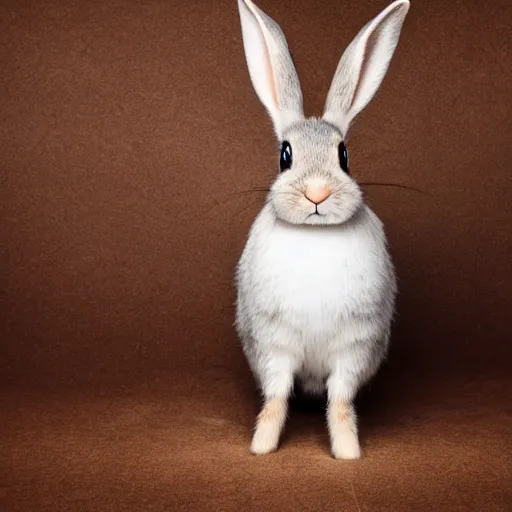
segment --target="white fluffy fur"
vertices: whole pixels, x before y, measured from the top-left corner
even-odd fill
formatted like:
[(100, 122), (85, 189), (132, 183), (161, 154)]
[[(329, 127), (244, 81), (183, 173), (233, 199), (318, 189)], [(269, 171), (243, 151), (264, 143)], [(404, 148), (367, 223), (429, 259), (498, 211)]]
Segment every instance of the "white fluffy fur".
[[(239, 0), (244, 39), (251, 76), (258, 73), (258, 58), (263, 58), (264, 74), (252, 78), (258, 93), (274, 119), (280, 139), (291, 142), (293, 158), (292, 168), (279, 175), (272, 187), (266, 204), (254, 223), (238, 266), (236, 282), (238, 290), (236, 324), (244, 352), (264, 397), (265, 403), (259, 416), (251, 448), (253, 453), (264, 454), (276, 449), (286, 416), (287, 401), (296, 380), (306, 393), (317, 394), (327, 391), (328, 399), (327, 421), (331, 438), (331, 451), (336, 458), (358, 458), (360, 454), (353, 400), (359, 388), (375, 374), (387, 352), (396, 291), (395, 277), (382, 224), (376, 216), (365, 204), (357, 183), (340, 169), (337, 148), (346, 135), (347, 123), (336, 124), (336, 109), (343, 109), (351, 115), (354, 97), (340, 101), (348, 81), (335, 79), (331, 88), (329, 108), (332, 120), (300, 119), (290, 123), (288, 113), (281, 118), (279, 101), (301, 115), (301, 99), (296, 90), (299, 83), (289, 78), (295, 76), (291, 59), (282, 57), (286, 43), (278, 26), (249, 0)], [(394, 49), (387, 36), (376, 39), (371, 48), (359, 49), (359, 61), (352, 54), (343, 73), (344, 78), (365, 68), (364, 85), (350, 86), (352, 97), (361, 86), (367, 103), (371, 84), (379, 83), (387, 67), (373, 65), (375, 55), (389, 60)], [(364, 28), (398, 36), (409, 2), (399, 0)], [(328, 199), (316, 206), (305, 198), (304, 191), (311, 182), (325, 184), (333, 192)], [(368, 40), (372, 34), (363, 32), (357, 39)], [(268, 51), (280, 47), (280, 53)], [(281, 100), (272, 104), (273, 96)]]

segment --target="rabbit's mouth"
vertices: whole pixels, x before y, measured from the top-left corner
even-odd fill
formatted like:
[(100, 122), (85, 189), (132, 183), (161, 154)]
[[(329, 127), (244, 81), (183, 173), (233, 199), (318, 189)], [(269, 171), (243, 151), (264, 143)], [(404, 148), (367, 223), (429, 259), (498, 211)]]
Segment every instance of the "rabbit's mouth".
[(300, 225), (339, 225), (349, 220), (355, 213), (362, 203), (362, 195), (360, 190), (355, 184), (331, 187), (331, 194), (324, 193), (315, 195), (305, 189), (297, 187), (289, 187), (283, 188), (275, 186), (271, 192), (270, 198), (276, 217), (283, 221), (293, 224)]
[[(326, 215), (324, 214), (319, 213), (317, 207), (314, 212), (310, 214), (306, 217), (306, 222), (304, 223), (310, 223), (308, 222), (311, 218), (315, 218), (320, 217), (318, 218), (326, 217)], [(316, 219), (320, 221), (322, 219)], [(310, 222), (313, 223), (317, 223), (315, 222)], [(324, 222), (320, 222), (318, 223), (322, 223)]]
[(315, 211), (308, 215), (308, 218), (312, 216), (318, 216), (323, 217), (327, 214), (321, 213), (318, 210), (318, 205), (315, 205)]
[(330, 213), (321, 213), (315, 208), (315, 212), (308, 214), (302, 223), (306, 225), (332, 225), (341, 224), (345, 222), (351, 218), (343, 218), (334, 214)]
[(330, 208), (325, 205), (314, 205), (313, 212), (310, 208), (306, 211), (292, 213), (291, 211), (283, 215), (278, 212), (276, 212), (277, 217), (289, 223), (301, 225), (314, 225), (319, 226), (340, 225), (350, 220), (359, 208), (360, 204), (354, 203), (350, 205), (345, 205), (343, 209)]

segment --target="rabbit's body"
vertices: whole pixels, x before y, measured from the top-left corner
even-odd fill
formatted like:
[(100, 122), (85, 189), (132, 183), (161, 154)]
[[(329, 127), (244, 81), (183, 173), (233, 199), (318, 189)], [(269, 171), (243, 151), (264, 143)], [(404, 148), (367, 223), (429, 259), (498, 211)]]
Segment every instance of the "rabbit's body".
[(327, 391), (328, 400), (327, 417), (333, 455), (337, 458), (358, 459), (360, 452), (353, 401), (360, 387), (375, 374), (387, 352), (396, 291), (395, 277), (381, 222), (364, 202), (362, 192), (349, 170), (346, 137), (351, 122), (372, 98), (383, 78), (397, 44), (400, 31), (409, 7), (409, 0), (396, 0), (363, 28), (342, 55), (329, 91), (323, 117), (304, 117), (302, 92), (285, 37), (279, 26), (250, 0), (238, 0), (246, 59), (254, 88), (271, 117), (280, 143), (280, 170), (270, 190), (266, 204), (254, 223), (237, 270), (237, 328), (244, 351), (264, 397), (264, 405), (259, 416), (251, 447), (253, 454), (266, 454), (276, 449), (285, 422), (289, 396), (296, 381), (306, 393), (317, 394)]
[(368, 380), (376, 371), (386, 353), (395, 294), (395, 283), (392, 265), (386, 249), (385, 238), (381, 222), (367, 206), (362, 206), (359, 212), (344, 224), (329, 226), (295, 226), (276, 219), (268, 202), (255, 221), (239, 264), (238, 277), (237, 325), (243, 348), (252, 370), (261, 386), (275, 350), (279, 359), (284, 355), (293, 361), (295, 377), (305, 392), (315, 394), (324, 392), (326, 380), (340, 360), (353, 368), (358, 387)]

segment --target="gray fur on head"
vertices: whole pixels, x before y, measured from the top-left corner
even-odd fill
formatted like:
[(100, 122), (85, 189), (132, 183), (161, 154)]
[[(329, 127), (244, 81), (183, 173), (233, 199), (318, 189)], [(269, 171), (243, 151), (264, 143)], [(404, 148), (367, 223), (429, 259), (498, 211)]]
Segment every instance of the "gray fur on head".
[[(293, 224), (308, 224), (317, 225), (340, 224), (350, 218), (362, 204), (362, 193), (356, 182), (340, 169), (338, 154), (338, 146), (344, 140), (341, 132), (334, 126), (320, 119), (311, 118), (294, 124), (284, 131), (283, 138), (290, 143), (293, 150), (293, 169), (280, 174), (273, 184), (268, 198), (273, 207), (276, 217)], [(331, 191), (330, 197), (318, 205), (314, 204), (305, 197), (304, 192), (307, 186), (315, 183), (327, 184)]]

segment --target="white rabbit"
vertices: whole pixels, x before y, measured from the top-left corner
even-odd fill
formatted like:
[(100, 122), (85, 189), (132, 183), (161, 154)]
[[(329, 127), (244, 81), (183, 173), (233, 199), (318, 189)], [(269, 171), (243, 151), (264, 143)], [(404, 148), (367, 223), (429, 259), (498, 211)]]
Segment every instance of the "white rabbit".
[(348, 160), (344, 142), (350, 123), (372, 98), (384, 77), (397, 44), (402, 25), (409, 8), (408, 0), (396, 0), (362, 29), (341, 57), (328, 96), (322, 119), (304, 117), (300, 84), (283, 34), (279, 26), (250, 0), (238, 0), (246, 59), (254, 88), (273, 121), (275, 131), (281, 145), (280, 172), (272, 186), (265, 205), (253, 224), (237, 269), (237, 303), (236, 326), (244, 351), (264, 398), (264, 404), (258, 418), (251, 448), (253, 454), (266, 454), (276, 449), (286, 418), (289, 397), (295, 382), (308, 394), (328, 393), (327, 419), (333, 457), (344, 459), (360, 458), (360, 451), (353, 400), (360, 387), (375, 374), (387, 352), (396, 294), (395, 276), (381, 222), (365, 203), (359, 185), (348, 175)]

